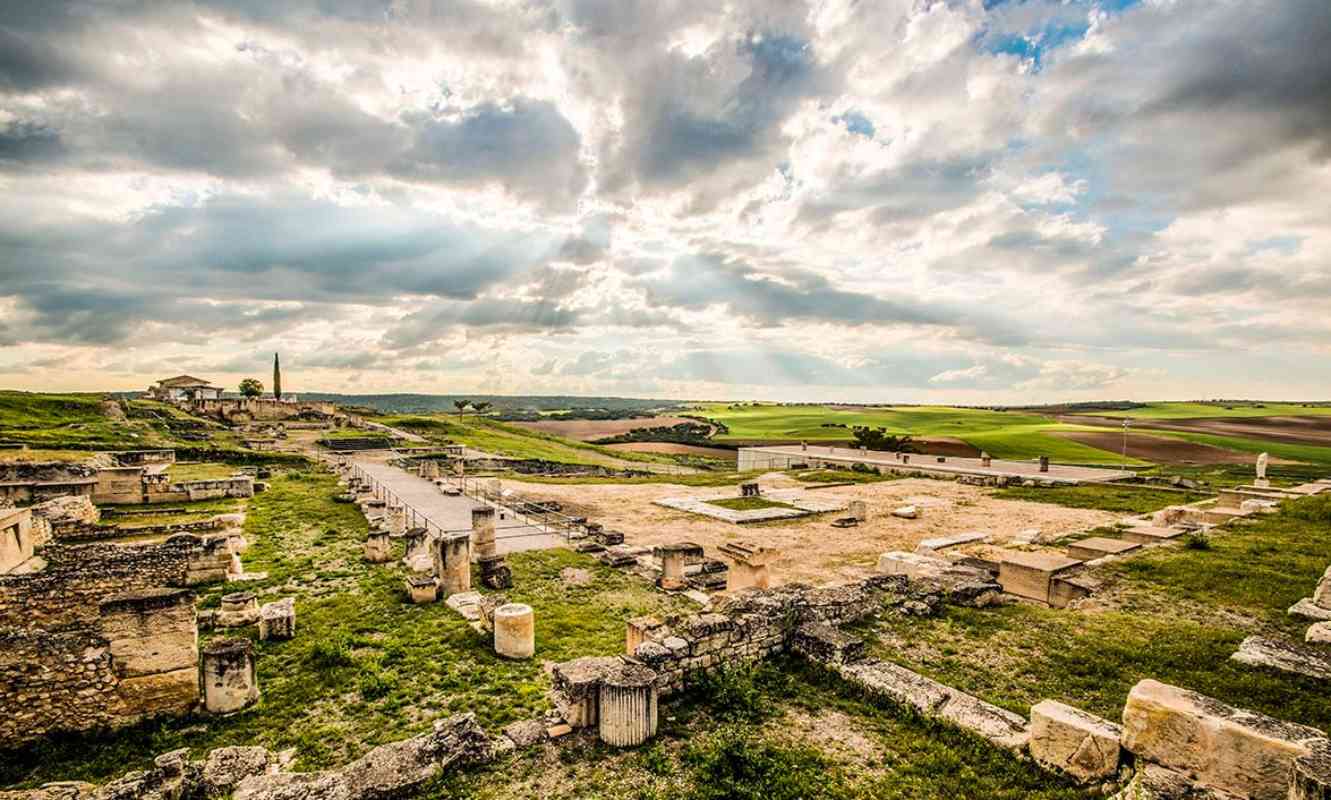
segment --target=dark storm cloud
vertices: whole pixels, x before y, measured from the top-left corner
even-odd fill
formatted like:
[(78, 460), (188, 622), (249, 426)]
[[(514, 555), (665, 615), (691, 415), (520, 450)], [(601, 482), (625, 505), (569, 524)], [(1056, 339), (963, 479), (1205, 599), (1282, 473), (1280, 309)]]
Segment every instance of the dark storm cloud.
[(578, 160), (580, 136), (566, 118), (549, 102), (517, 98), (506, 106), (488, 103), (464, 110), (458, 119), (434, 119), (416, 114), (406, 119), (416, 136), (410, 149), (388, 162), (389, 173), (411, 180), (451, 183), (481, 183), (494, 180), (517, 192), (571, 200), (581, 192), (587, 181), (587, 173)]
[[(484, 40), (475, 46), (513, 49), (470, 28), (503, 30), (520, 42), (521, 19), (509, 20), (503, 28), (491, 10), (470, 2), (412, 6), (403, 12), (386, 3), (166, 4), (127, 7), (114, 14), (95, 4), (69, 4), (66, 15), (22, 30), (0, 19), (0, 109), (24, 119), (21, 106), (3, 91), (44, 92), (41, 136), (6, 130), (0, 143), (0, 169), (57, 161), (68, 170), (162, 170), (202, 173), (226, 179), (260, 179), (308, 167), (325, 168), (338, 177), (369, 180), (384, 178), (461, 187), (500, 184), (518, 197), (552, 207), (570, 206), (588, 181), (579, 157), (582, 136), (553, 104), (499, 88), (500, 95), (463, 108), (436, 101), (430, 112), (370, 113), (353, 95), (395, 90), (379, 72), (383, 52), (426, 57), (439, 40), (429, 34), (429, 26), (443, 26), (450, 48), (459, 48), (471, 32)], [(206, 35), (200, 13), (222, 14), (248, 27), (229, 58), (192, 60), (187, 51), (159, 50), (155, 66), (135, 68), (133, 60), (158, 39)], [(331, 49), (354, 70), (335, 82), (310, 67), (309, 56)], [(269, 30), (307, 38), (308, 52), (271, 49), (263, 42)], [(116, 59), (130, 43), (137, 43), (129, 61)], [(79, 100), (55, 93), (77, 88)]]
[(579, 320), (578, 312), (546, 299), (532, 300), (484, 298), (468, 303), (442, 301), (434, 303), (392, 325), (384, 335), (384, 344), (393, 349), (411, 348), (443, 338), (459, 326), (489, 333), (529, 333), (565, 330), (573, 328)]
[(1186, 42), (1186, 51), (1170, 55), (1177, 60), (1155, 99), (1141, 110), (1147, 116), (1194, 112), (1247, 113), (1260, 114), (1270, 122), (1264, 138), (1267, 148), (1280, 141), (1295, 143), (1312, 140), (1320, 144), (1320, 158), (1331, 158), (1331, 51), (1331, 4), (1322, 0), (1275, 0), (1263, 3), (1245, 3), (1219, 7), (1213, 13), (1225, 15), (1217, 24), (1200, 27)]
[(948, 328), (994, 343), (1012, 344), (1021, 342), (1021, 334), (1005, 322), (982, 311), (965, 309), (909, 296), (871, 295), (837, 288), (823, 274), (792, 267), (767, 274), (745, 262), (716, 254), (677, 258), (667, 273), (657, 277), (639, 279), (629, 285), (644, 290), (648, 305), (697, 310), (718, 305), (758, 326), (776, 326), (794, 322), (817, 322), (850, 325), (913, 325)]
[(43, 124), (33, 122), (13, 121), (0, 128), (0, 164), (7, 162), (49, 162), (62, 156), (65, 149), (58, 132)]
[[(276, 330), (290, 324), (334, 316), (324, 304), (385, 305), (402, 296), (474, 299), (485, 289), (544, 262), (559, 250), (560, 238), (540, 233), (514, 237), (510, 232), (454, 223), (433, 214), (394, 207), (351, 208), (289, 195), (267, 200), (225, 195), (195, 206), (161, 208), (131, 224), (84, 222), (51, 227), (33, 223), (22, 214), (0, 212), (0, 295), (19, 299), (21, 312), (32, 316), (26, 340), (111, 344), (130, 338), (140, 322), (166, 322), (192, 329)], [(485, 326), (539, 320), (568, 325), (572, 318), (524, 306), (499, 311), (482, 304), (457, 314), (456, 323)], [(250, 308), (244, 301), (300, 302), (302, 307)], [(231, 302), (221, 307), (193, 302), (199, 297)]]

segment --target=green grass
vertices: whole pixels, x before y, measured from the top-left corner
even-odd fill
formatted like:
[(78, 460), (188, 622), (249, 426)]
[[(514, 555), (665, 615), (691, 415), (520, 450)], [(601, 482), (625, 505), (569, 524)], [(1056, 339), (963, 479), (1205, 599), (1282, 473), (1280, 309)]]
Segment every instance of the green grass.
[(1142, 408), (1086, 412), (1091, 416), (1119, 418), (1156, 419), (1229, 418), (1253, 418), (1257, 417), (1331, 415), (1331, 404), (1311, 405), (1292, 403), (1272, 403), (1254, 402), (1234, 404), (1183, 402), (1157, 402), (1147, 404)]
[[(658, 592), (645, 582), (565, 549), (509, 556), (516, 588), (507, 596), (535, 607), (537, 658), (523, 663), (499, 659), (485, 639), (443, 603), (419, 606), (407, 602), (399, 565), (368, 565), (360, 555), (367, 524), (353, 506), (332, 502), (338, 488), (331, 474), (314, 470), (276, 473), (269, 491), (251, 499), (245, 529), (252, 546), (243, 556), (247, 571), (268, 571), (268, 579), (245, 587), (259, 592), (263, 602), (292, 594), (296, 597), (297, 635), (291, 642), (256, 642), (261, 701), (253, 708), (225, 719), (202, 716), (154, 721), (113, 733), (54, 737), (18, 752), (0, 753), (0, 785), (65, 779), (102, 780), (148, 764), (155, 755), (182, 746), (196, 753), (227, 744), (259, 744), (275, 749), (296, 748), (298, 770), (343, 764), (374, 746), (428, 730), (433, 719), (472, 710), (491, 731), (509, 722), (545, 712), (548, 681), (541, 662), (622, 652), (626, 618), (647, 613), (664, 614), (681, 609), (682, 600)], [(572, 565), (589, 571), (594, 579), (587, 586), (565, 587), (559, 571)], [(201, 606), (215, 606), (227, 586), (201, 587)]]
[(1035, 414), (946, 407), (909, 407), (851, 408), (828, 406), (742, 405), (711, 404), (702, 407), (701, 414), (724, 423), (730, 431), (717, 441), (849, 441), (853, 426), (883, 427), (892, 434), (909, 434), (918, 438), (949, 437), (960, 439), (999, 458), (1021, 460), (1047, 455), (1056, 462), (1086, 464), (1120, 464), (1123, 460), (1116, 454), (1053, 435), (1058, 431), (1103, 430), (1059, 423)]
[(1284, 609), (1310, 591), (1326, 566), (1326, 553), (1331, 546), (1331, 498), (1312, 498), (1290, 503), (1281, 513), (1235, 528), (1211, 533), (1208, 549), (1158, 548), (1116, 563), (1109, 572), (1118, 584), (1108, 610), (1051, 609), (1022, 603), (989, 610), (951, 608), (934, 620), (891, 616), (864, 629), (879, 639), (872, 649), (879, 655), (1017, 712), (1050, 697), (1111, 719), (1118, 717), (1130, 687), (1148, 677), (1201, 692), (1224, 702), (1326, 730), (1331, 727), (1331, 698), (1315, 681), (1238, 664), (1228, 659), (1245, 636), (1260, 629), (1298, 640), (1306, 623), (1288, 618)]
[(211, 462), (198, 462), (194, 463), (175, 463), (168, 470), (172, 482), (179, 482), (222, 479), (230, 477), (236, 473), (237, 469), (234, 465)]
[(849, 470), (821, 469), (819, 470), (807, 470), (791, 471), (787, 473), (801, 482), (814, 483), (871, 483), (898, 479), (897, 476), (880, 474), (871, 472), (861, 472)]
[(1200, 493), (1173, 492), (1128, 485), (1120, 486), (1096, 485), (1062, 486), (1047, 488), (1034, 488), (1011, 486), (996, 490), (993, 494), (995, 498), (1052, 504), (1073, 508), (1096, 509), (1113, 512), (1138, 514), (1152, 512), (1171, 505), (1179, 505), (1203, 499), (1211, 495)]
[(563, 463), (621, 467), (638, 463), (672, 464), (676, 461), (663, 455), (613, 450), (543, 432), (506, 424), (486, 417), (438, 414), (434, 415), (397, 415), (382, 417), (377, 421), (425, 437), (435, 443), (456, 442), (484, 452), (516, 458), (548, 460)]
[(761, 497), (735, 497), (710, 500), (706, 500), (708, 504), (735, 511), (751, 511), (772, 508), (794, 508), (790, 504)]
[[(992, 800), (1072, 800), (1086, 796), (1070, 784), (977, 737), (917, 717), (878, 699), (867, 698), (822, 670), (792, 657), (766, 663), (739, 689), (745, 699), (738, 709), (723, 695), (704, 689), (663, 705), (659, 733), (650, 745), (631, 751), (614, 750), (583, 736), (560, 744), (557, 756), (530, 749), (478, 770), (458, 772), (441, 778), (419, 795), (424, 798), (484, 800), (603, 798), (729, 800), (834, 800), (954, 800), (959, 797)], [(856, 741), (858, 748), (837, 746), (841, 736)], [(803, 736), (804, 725), (822, 725), (822, 730)]]
[(1331, 495), (1284, 502), (1281, 514), (1260, 517), (1257, 521), (1211, 534), (1206, 552), (1156, 550), (1119, 563), (1118, 570), (1127, 579), (1193, 601), (1243, 610), (1275, 626), (1290, 623), (1284, 611), (1302, 597), (1308, 596), (1327, 566), (1327, 554), (1331, 547)]

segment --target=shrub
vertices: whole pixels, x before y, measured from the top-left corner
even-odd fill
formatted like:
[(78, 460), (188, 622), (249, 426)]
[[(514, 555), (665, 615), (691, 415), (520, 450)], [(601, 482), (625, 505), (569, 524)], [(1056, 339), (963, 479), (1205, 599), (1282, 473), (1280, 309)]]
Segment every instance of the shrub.
[(348, 635), (343, 633), (318, 639), (310, 649), (308, 658), (310, 662), (316, 669), (329, 670), (352, 665), (354, 660), (351, 654), (352, 644)]
[(1331, 495), (1322, 495), (1285, 503), (1283, 509), (1285, 515), (1297, 519), (1310, 522), (1331, 524)]
[(718, 719), (731, 722), (758, 722), (770, 716), (772, 712), (770, 705), (764, 698), (763, 684), (777, 680), (769, 669), (751, 666), (731, 666), (704, 674), (698, 684), (698, 692), (705, 698), (709, 712)]
[(397, 685), (397, 675), (390, 671), (382, 671), (371, 665), (362, 671), (358, 680), (358, 691), (364, 700), (373, 700), (381, 698), (389, 694)]
[(826, 758), (812, 747), (779, 745), (751, 734), (742, 725), (727, 725), (711, 735), (691, 741), (683, 752), (682, 761), (691, 768), (695, 790), (692, 796), (702, 800), (806, 800), (810, 798), (834, 798), (846, 796), (845, 787)]
[(1194, 532), (1188, 534), (1184, 540), (1184, 546), (1186, 549), (1203, 551), (1210, 550), (1212, 546), (1209, 539), (1205, 534)]

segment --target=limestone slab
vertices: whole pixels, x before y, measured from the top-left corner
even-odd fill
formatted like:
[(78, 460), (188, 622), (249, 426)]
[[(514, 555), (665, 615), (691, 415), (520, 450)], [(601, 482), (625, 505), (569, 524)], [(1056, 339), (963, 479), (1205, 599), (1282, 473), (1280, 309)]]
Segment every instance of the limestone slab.
[(1291, 615), (1319, 621), (1331, 621), (1331, 609), (1324, 608), (1315, 603), (1311, 597), (1302, 599), (1293, 606), (1289, 608), (1287, 613)]
[(1111, 778), (1117, 774), (1121, 755), (1120, 740), (1121, 728), (1117, 725), (1057, 701), (1045, 700), (1031, 708), (1029, 751), (1033, 758), (1046, 768), (1063, 772), (1082, 783)]
[(1184, 773), (1200, 783), (1256, 800), (1284, 800), (1294, 760), (1311, 752), (1310, 744), (1324, 737), (1317, 729), (1278, 720), (1255, 712), (1235, 708), (1194, 692), (1146, 679), (1132, 688), (1124, 710), (1122, 744), (1138, 757)]
[(1143, 545), (1164, 543), (1184, 535), (1184, 530), (1175, 528), (1138, 525), (1124, 529), (1120, 535), (1123, 540)]
[(972, 531), (941, 537), (936, 537), (922, 540), (916, 549), (916, 553), (923, 555), (933, 555), (942, 550), (966, 544), (988, 541), (989, 535), (983, 532)]
[(1258, 636), (1249, 636), (1243, 640), (1238, 651), (1231, 656), (1231, 660), (1251, 666), (1267, 667), (1324, 680), (1331, 679), (1331, 659), (1319, 650), (1302, 645)]
[(1067, 551), (1069, 557), (1085, 561), (1111, 556), (1116, 556), (1141, 548), (1139, 543), (1104, 537), (1092, 537), (1069, 544)]

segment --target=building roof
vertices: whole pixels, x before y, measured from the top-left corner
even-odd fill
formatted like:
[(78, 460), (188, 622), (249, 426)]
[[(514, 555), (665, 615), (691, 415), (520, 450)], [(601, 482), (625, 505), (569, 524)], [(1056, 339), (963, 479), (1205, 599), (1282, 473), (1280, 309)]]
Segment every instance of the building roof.
[(211, 386), (207, 381), (186, 375), (183, 375), (158, 381), (158, 385), (164, 388), (193, 388), (197, 387), (216, 388), (220, 388)]

